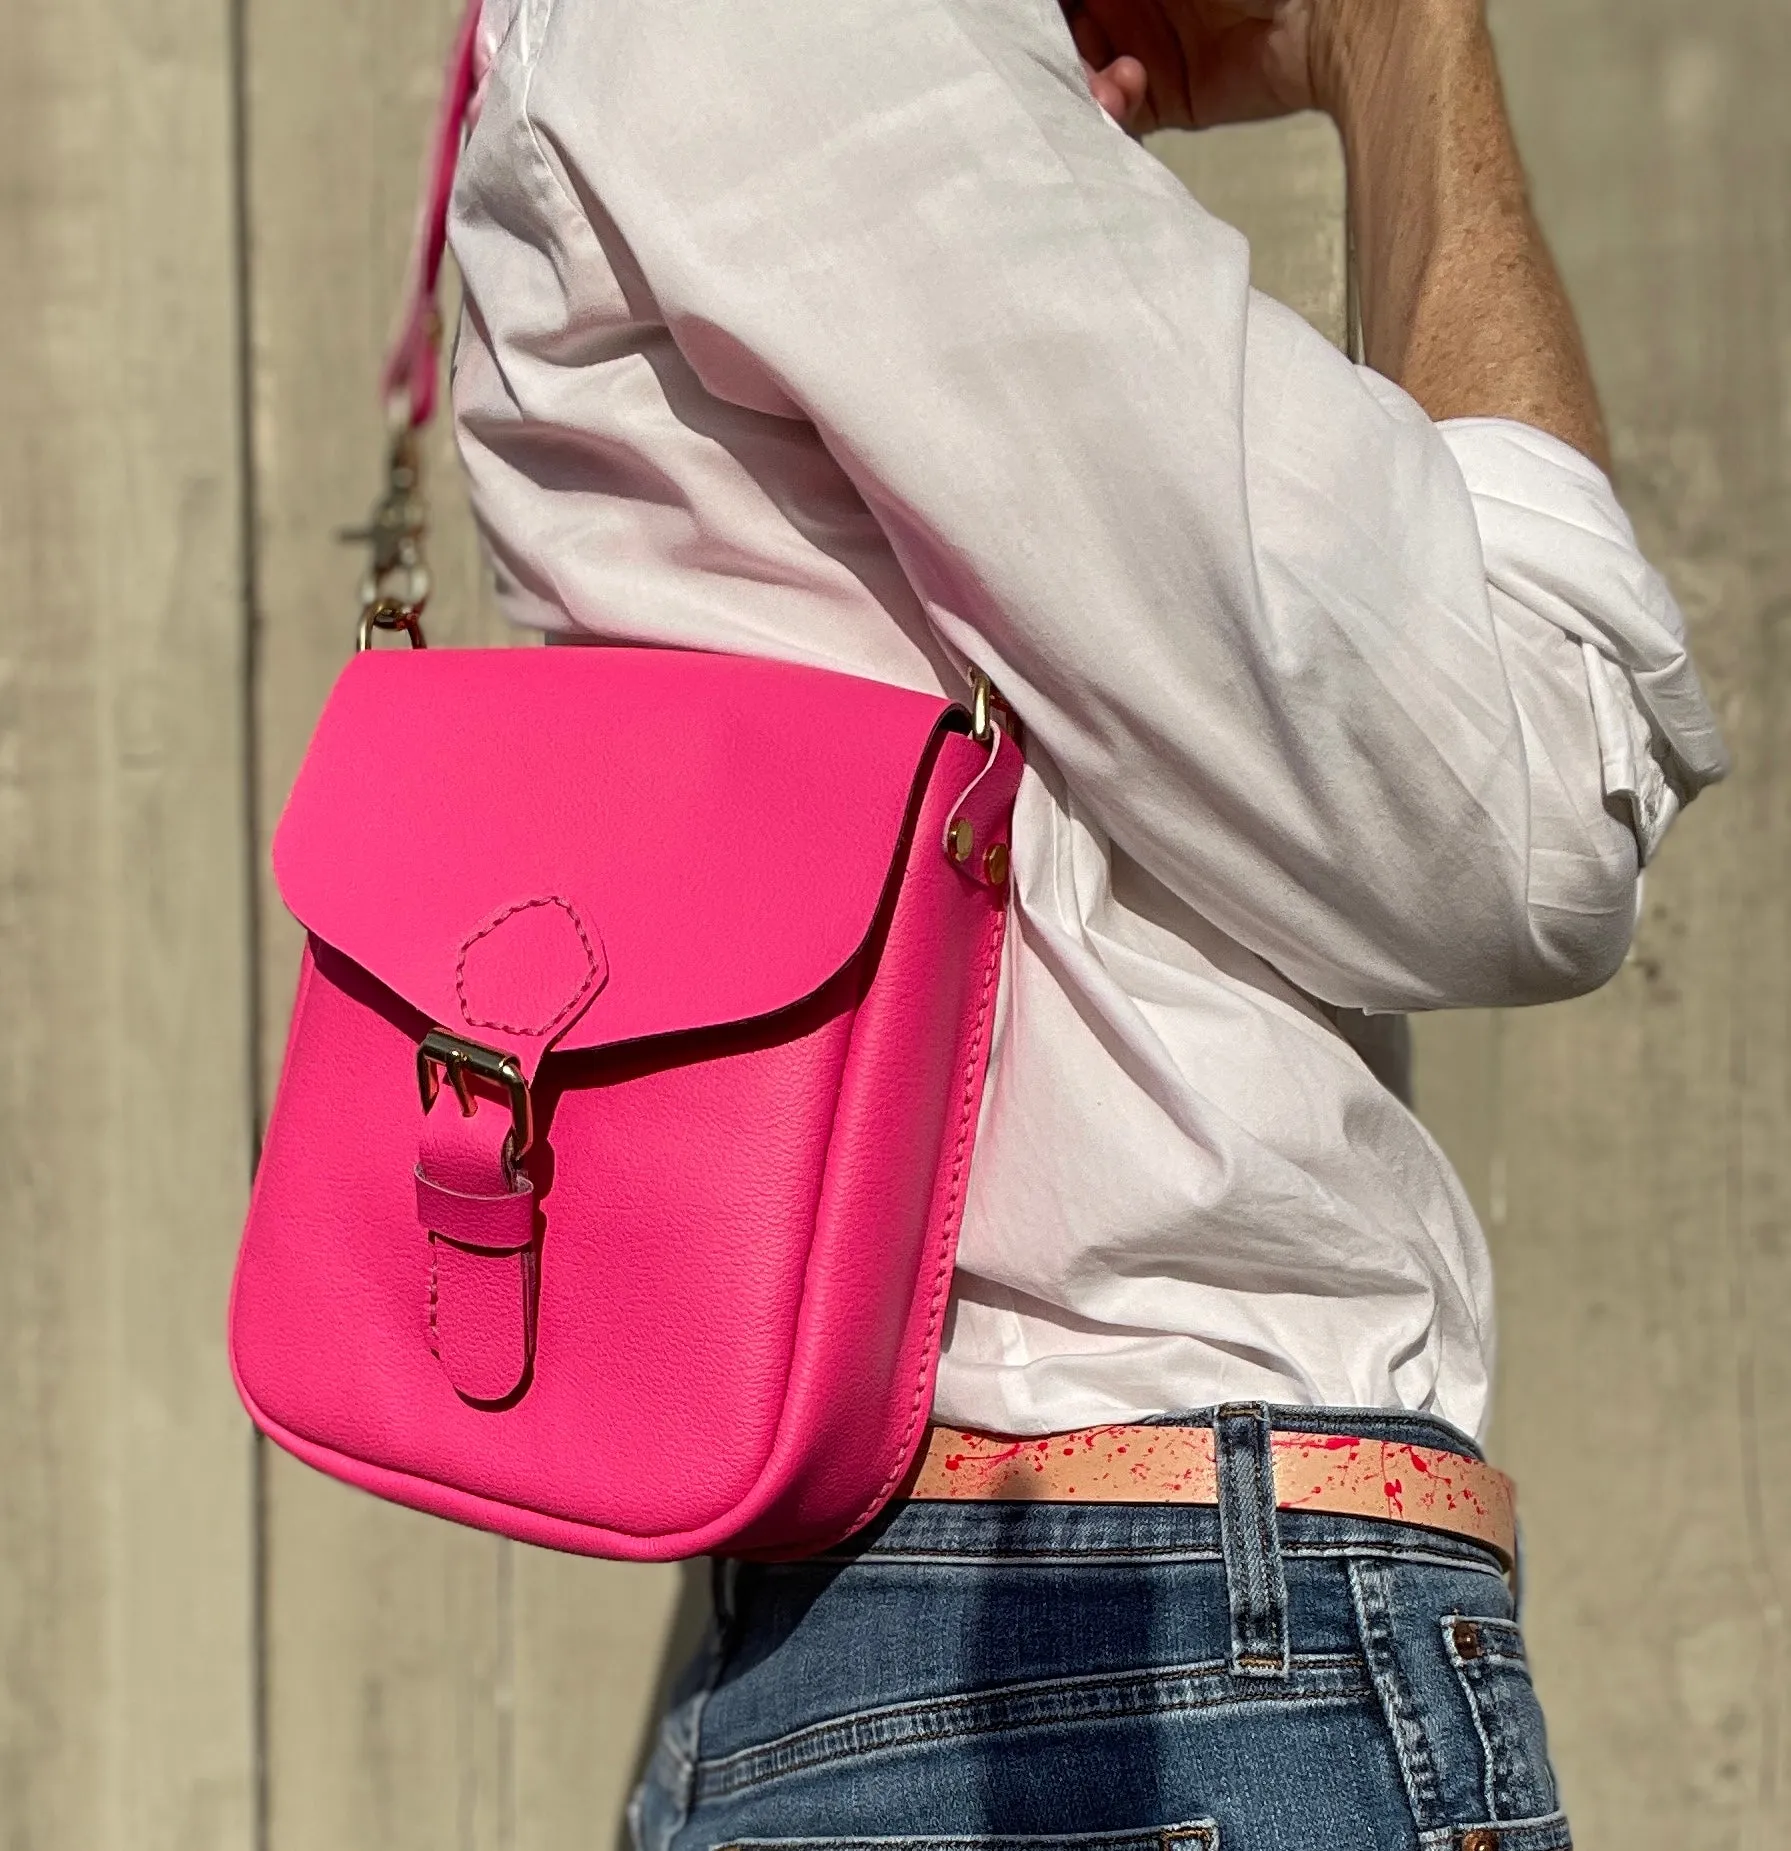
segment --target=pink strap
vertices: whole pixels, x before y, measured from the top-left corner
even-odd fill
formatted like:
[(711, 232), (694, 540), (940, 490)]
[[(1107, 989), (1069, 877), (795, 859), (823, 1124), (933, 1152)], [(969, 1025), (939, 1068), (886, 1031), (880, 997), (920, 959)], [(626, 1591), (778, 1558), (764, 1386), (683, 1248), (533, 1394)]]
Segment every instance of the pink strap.
[(473, 110), (480, 79), (480, 28), (483, 0), (469, 0), (452, 48), (429, 151), (424, 187), (407, 270), (401, 320), (380, 375), (382, 398), (400, 420), (414, 430), (426, 424), (433, 414), (436, 399), (440, 326), (436, 297), (445, 247), (448, 210), (463, 134)]
[[(998, 888), (1007, 880), (1009, 871), (1011, 815), (1019, 774), (1019, 748), (999, 724), (993, 726), (990, 752), (981, 770), (956, 800), (944, 830), (942, 845), (946, 856), (982, 885)], [(1002, 775), (990, 778), (999, 766)]]

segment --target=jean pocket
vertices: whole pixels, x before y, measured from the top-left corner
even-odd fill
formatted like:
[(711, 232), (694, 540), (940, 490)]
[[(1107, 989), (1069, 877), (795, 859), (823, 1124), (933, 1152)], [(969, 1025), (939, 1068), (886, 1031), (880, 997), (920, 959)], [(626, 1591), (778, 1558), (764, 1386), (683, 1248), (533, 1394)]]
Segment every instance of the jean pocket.
[(1483, 1788), (1488, 1820), (1501, 1822), (1538, 1819), (1555, 1813), (1559, 1802), (1548, 1754), (1544, 1717), (1532, 1683), (1521, 1632), (1510, 1620), (1453, 1614), (1442, 1619), (1445, 1648), (1462, 1686), (1482, 1750)]
[(728, 1840), (718, 1851), (1220, 1851), (1219, 1831), (1213, 1820), (1201, 1820), (1174, 1825), (1101, 1832), (1034, 1835), (938, 1835), (857, 1837), (743, 1838)]

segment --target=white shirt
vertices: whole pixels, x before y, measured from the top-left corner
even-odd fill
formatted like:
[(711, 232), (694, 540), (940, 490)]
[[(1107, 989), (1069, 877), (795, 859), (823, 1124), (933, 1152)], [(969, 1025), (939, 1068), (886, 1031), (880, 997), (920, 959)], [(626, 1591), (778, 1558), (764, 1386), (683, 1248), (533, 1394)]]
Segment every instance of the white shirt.
[(1311, 998), (1374, 1012), (1544, 1002), (1599, 985), (1625, 956), (1643, 863), (1687, 796), (1723, 771), (1722, 746), (1685, 650), (1681, 617), (1595, 466), (1545, 434), (1494, 419), (1435, 426), (1411, 399), (1249, 286), (1247, 247), (1093, 103), (1055, 0), (491, 0), (494, 63), (456, 191), (451, 239), (468, 290), (454, 398), (477, 508), (511, 616), (544, 629), (784, 657), (961, 696), (967, 662), (984, 667), (1024, 722), (1028, 765), (1014, 820), (1014, 915), (935, 1413), (951, 1423), (1026, 1434), (1236, 1399), (1423, 1409), (1480, 1430), (1494, 1342), (1488, 1253), (1462, 1190), (1430, 1136), (1368, 1072)]

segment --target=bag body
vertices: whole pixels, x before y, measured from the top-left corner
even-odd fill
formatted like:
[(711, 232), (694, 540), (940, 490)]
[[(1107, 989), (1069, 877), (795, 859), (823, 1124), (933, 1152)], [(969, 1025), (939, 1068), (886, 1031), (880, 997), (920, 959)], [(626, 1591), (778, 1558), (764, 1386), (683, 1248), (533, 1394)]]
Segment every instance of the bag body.
[(867, 1523), (902, 1483), (926, 1429), (994, 1015), (1007, 899), (1007, 830), (1022, 761), (1012, 741), (945, 700), (808, 667), (679, 651), (611, 648), (373, 651), (353, 658), (327, 704), (274, 843), (279, 888), (310, 937), (233, 1291), (229, 1342), (238, 1389), (259, 1427), (307, 1463), (397, 1502), (549, 1547), (630, 1559), (809, 1552)]

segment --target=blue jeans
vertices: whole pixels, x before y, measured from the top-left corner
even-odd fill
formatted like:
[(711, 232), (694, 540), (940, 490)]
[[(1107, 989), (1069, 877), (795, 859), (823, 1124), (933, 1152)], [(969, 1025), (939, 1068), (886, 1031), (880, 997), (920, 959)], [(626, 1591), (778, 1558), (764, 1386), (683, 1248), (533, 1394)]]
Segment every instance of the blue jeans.
[(1271, 1426), (1356, 1433), (1475, 1452), (1454, 1429), (1425, 1417), (1243, 1406), (1176, 1417), (1218, 1429), (1219, 1506), (945, 1503), (901, 1505), (835, 1552), (795, 1564), (717, 1564), (715, 1623), (676, 1694), (629, 1816), (640, 1851), (709, 1851), (737, 1845), (923, 1851), (1008, 1845), (1027, 1851), (1566, 1851), (1569, 1842), (1508, 1586), (1496, 1556), (1479, 1545), (1406, 1525), (1274, 1508), (1266, 1467)]

